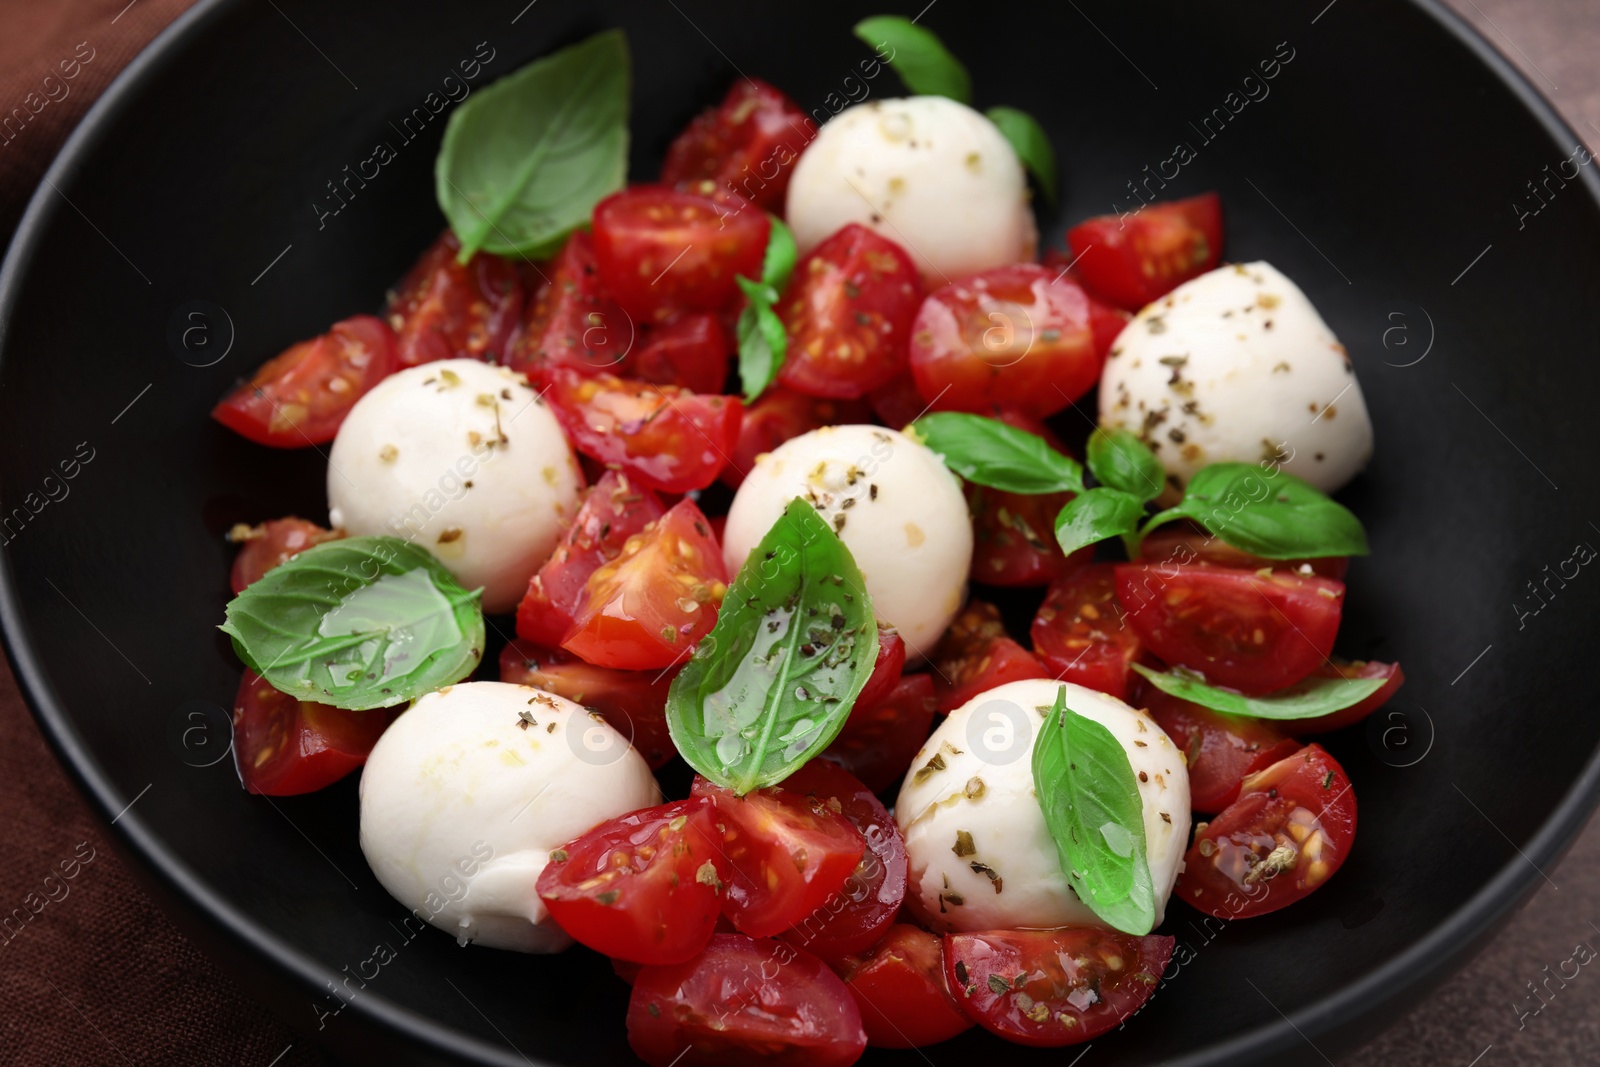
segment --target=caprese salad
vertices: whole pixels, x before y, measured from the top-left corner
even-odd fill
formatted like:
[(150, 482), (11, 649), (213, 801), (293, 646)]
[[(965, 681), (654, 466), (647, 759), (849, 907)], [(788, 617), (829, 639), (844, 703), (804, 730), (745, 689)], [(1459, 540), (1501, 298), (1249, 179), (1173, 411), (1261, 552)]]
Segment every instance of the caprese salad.
[[(1160, 986), (1175, 940), (1159, 932), (1173, 897), (1205, 913), (1239, 919), (1287, 907), (1331, 879), (1353, 848), (1357, 802), (1346, 772), (1312, 737), (1360, 721), (1401, 685), (1398, 665), (1335, 658), (1347, 561), (1368, 551), (1360, 521), (1330, 497), (1371, 458), (1372, 430), (1350, 358), (1300, 289), (1266, 262), (1226, 264), (1219, 198), (1212, 193), (1082, 222), (1040, 260), (1029, 182), (1053, 199), (1057, 167), (1045, 132), (1014, 107), (975, 111), (968, 73), (930, 32), (888, 16), (855, 30), (912, 95), (807, 113), (775, 87), (743, 77), (672, 142), (655, 183), (626, 184), (629, 54), (622, 34), (608, 31), (540, 60), (470, 97), (453, 112), (438, 162), (438, 197), (450, 227), (393, 289), (380, 316), (356, 315), (269, 361), (212, 412), (221, 424), (267, 447), (328, 447), (327, 526), (293, 516), (240, 527), (225, 629), (246, 667), (234, 711), (234, 756), (246, 790), (278, 797), (321, 789), (360, 767), (360, 843), (376, 877), (404, 907), (465, 944), (544, 954), (579, 944), (610, 957), (630, 992), (627, 1037), (647, 1064), (850, 1064), (870, 1046), (921, 1047), (980, 1026), (1009, 1041), (1048, 1047), (1090, 1041), (1135, 1014)], [(1063, 443), (1064, 412), (1097, 391), (1098, 421), (1079, 451)], [(1033, 597), (1031, 630), (1010, 632), (996, 603)], [(498, 645), (498, 680), (472, 680)]]

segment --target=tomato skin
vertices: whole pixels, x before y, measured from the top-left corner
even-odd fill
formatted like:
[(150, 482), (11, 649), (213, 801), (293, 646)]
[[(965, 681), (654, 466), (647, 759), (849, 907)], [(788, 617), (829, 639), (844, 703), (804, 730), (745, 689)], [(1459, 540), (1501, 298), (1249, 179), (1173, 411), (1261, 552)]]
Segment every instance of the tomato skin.
[(969, 483), (965, 490), (973, 520), (974, 549), (969, 576), (974, 582), (1003, 587), (1027, 587), (1044, 585), (1090, 562), (1093, 556), (1092, 546), (1075, 551), (1070, 557), (1064, 554), (1054, 535), (1054, 522), (1062, 507), (1076, 495), (1070, 492), (1026, 496)]
[(364, 764), (371, 749), (393, 718), (391, 709), (351, 711), (311, 702), (302, 702), (277, 690), (249, 669), (244, 670), (233, 711), (233, 755), (243, 786), (250, 793), (272, 796), (288, 796), (313, 792), (333, 783)]
[(573, 628), (573, 615), (588, 579), (596, 569), (619, 556), (628, 539), (665, 514), (665, 507), (654, 492), (634, 486), (625, 474), (607, 470), (586, 494), (580, 508), (550, 557), (530, 580), (529, 588), (518, 608), (516, 630), (519, 637), (543, 645), (558, 645)]
[(1329, 658), (1340, 621), (1344, 594), (1343, 582), (1285, 571), (1259, 572), (1203, 565), (1116, 564), (1117, 594), (1129, 623), (1148, 648), (1168, 664), (1201, 671), (1210, 684), (1234, 688), (1249, 694), (1267, 693), (1299, 682)]
[(842, 982), (818, 958), (785, 943), (735, 934), (716, 934), (701, 955), (685, 963), (642, 968), (634, 983), (627, 1015), (628, 1041), (636, 1054), (652, 1067), (719, 1067), (759, 1063), (773, 1067), (850, 1067), (865, 1049), (866, 1037), (855, 1001)]
[(1327, 557), (1287, 560), (1269, 560), (1251, 555), (1200, 529), (1184, 523), (1176, 523), (1154, 530), (1142, 540), (1140, 560), (1155, 563), (1164, 561), (1176, 564), (1205, 563), (1245, 570), (1278, 569), (1298, 572), (1309, 565), (1312, 574), (1339, 581), (1344, 580), (1349, 565), (1349, 557)]
[(1031, 653), (1007, 635), (998, 609), (983, 601), (971, 600), (953, 622), (934, 650), (932, 658), (935, 665), (934, 680), (938, 711), (945, 715), (987, 690), (1008, 682), (1050, 676), (1044, 665)]
[(929, 406), (918, 390), (915, 380), (908, 370), (872, 392), (869, 398), (874, 412), (884, 425), (896, 429), (902, 429), (922, 415)]
[(1357, 821), (1356, 799), (1345, 771), (1321, 746), (1314, 743), (1244, 779), (1238, 799), (1208, 823), (1200, 823), (1173, 893), (1198, 909), (1223, 918), (1244, 918), (1278, 910), (1304, 897), (1326, 882), (1341, 866), (1353, 845)]
[(1161, 692), (1148, 686), (1142, 704), (1175, 745), (1185, 754), (1189, 777), (1191, 809), (1198, 814), (1217, 814), (1238, 798), (1242, 779), (1299, 750), (1301, 745), (1270, 722), (1223, 714)]
[(764, 210), (781, 214), (792, 169), (801, 152), (817, 133), (816, 123), (781, 91), (758, 79), (742, 78), (736, 81), (721, 104), (701, 112), (669, 146), (661, 173), (661, 182), (668, 185), (711, 180), (740, 194)]
[(1404, 675), (1400, 665), (1371, 661), (1349, 661), (1333, 658), (1312, 672), (1315, 677), (1338, 677), (1362, 679), (1386, 678), (1384, 686), (1360, 703), (1316, 718), (1284, 722), (1284, 729), (1295, 736), (1315, 735), (1330, 732), (1361, 721), (1387, 703), (1404, 682)]
[(297, 343), (259, 367), (252, 377), (223, 398), (210, 413), (214, 419), (255, 443), (278, 448), (296, 448), (330, 442), (355, 402), (396, 368), (395, 336), (387, 324), (372, 316), (357, 315), (335, 324), (327, 333), (311, 340)]
[(667, 694), (676, 671), (630, 671), (592, 665), (562, 649), (544, 647), (522, 640), (507, 643), (499, 657), (499, 679), (504, 682), (531, 686), (577, 702), (597, 713), (632, 743), (653, 769), (660, 769), (677, 754), (664, 717)]
[(866, 841), (841, 812), (808, 797), (803, 791), (771, 786), (740, 797), (696, 775), (691, 794), (710, 798), (725, 829), (722, 848), (733, 870), (722, 909), (738, 931), (757, 937), (775, 936), (812, 918), (841, 892), (866, 850)]
[(597, 568), (589, 577), (575, 609), (573, 628), (562, 640), (562, 647), (597, 666), (634, 670), (662, 669), (687, 657), (695, 643), (712, 628), (728, 581), (722, 554), (701, 511), (686, 498), (626, 542), (619, 557)]
[(844, 727), (819, 757), (835, 762), (856, 776), (875, 793), (881, 793), (896, 785), (908, 770), (912, 760), (930, 732), (937, 706), (933, 679), (929, 674), (909, 674), (901, 677), (891, 691), (880, 700), (870, 704), (858, 701)]
[(314, 545), (342, 538), (344, 532), (329, 530), (314, 523), (292, 516), (268, 521), (255, 527), (238, 524), (228, 534), (229, 543), (243, 544), (230, 570), (230, 588), (237, 595), (273, 568)]
[(921, 305), (912, 328), (909, 363), (919, 392), (934, 408), (988, 414), (1007, 408), (1040, 419), (1068, 407), (1098, 382), (1105, 357), (1097, 349), (1087, 296), (1074, 281), (1036, 264), (1019, 264), (983, 272), (934, 290)]
[(808, 395), (856, 399), (888, 383), (906, 368), (909, 334), (923, 295), (915, 264), (900, 246), (853, 222), (832, 235), (799, 260), (776, 308), (788, 332), (788, 349), (777, 380), (782, 386)]
[(879, 645), (873, 669), (856, 700), (855, 706), (871, 707), (886, 698), (900, 680), (906, 661), (906, 644), (895, 628), (881, 621), (878, 625)]
[[(1138, 937), (1088, 927), (1051, 930), (1005, 930), (945, 935), (946, 978), (961, 1007), (976, 1023), (1007, 1040), (1035, 1047), (1058, 1047), (1089, 1041), (1108, 1031), (1136, 1012), (1153, 992), (1172, 955), (1175, 938), (1156, 935)], [(1004, 982), (1005, 992), (998, 992), (988, 983), (992, 976)], [(1021, 975), (1028, 976), (1019, 989), (1014, 980)]]
[(515, 264), (488, 252), (477, 252), (465, 266), (456, 261), (461, 246), (453, 231), (446, 229), (390, 293), (385, 316), (396, 335), (398, 364), (401, 369), (450, 358), (470, 358), (500, 363), (520, 320), (523, 302), (522, 280)]
[(643, 330), (627, 360), (628, 377), (653, 383), (679, 386), (692, 392), (710, 394), (721, 392), (727, 379), (728, 363), (733, 350), (733, 341), (718, 315), (703, 312), (685, 314), (669, 322)]
[(569, 238), (559, 254), (533, 281), (522, 321), (509, 345), (505, 362), (511, 369), (528, 375), (531, 380), (544, 384), (551, 369), (564, 366), (585, 375), (619, 370), (636, 340), (634, 322), (603, 289), (596, 266), (593, 239), (587, 231), (577, 230)]
[(1077, 260), (1077, 270), (1087, 288), (1103, 299), (1132, 312), (1165, 295), (1184, 282), (1215, 268), (1221, 261), (1223, 230), (1220, 198), (1213, 192), (1191, 198), (1147, 205), (1130, 216), (1099, 216), (1082, 222), (1067, 232), (1067, 241)]
[(718, 850), (719, 837), (708, 800), (693, 798), (629, 813), (600, 824), (554, 852), (537, 880), (537, 892), (559, 926), (574, 939), (610, 957), (648, 965), (680, 963), (697, 955), (712, 938), (728, 869)]
[(593, 217), (594, 252), (601, 281), (620, 306), (639, 322), (659, 320), (678, 310), (716, 311), (732, 303), (740, 294), (734, 277), (760, 278), (771, 222), (765, 213), (734, 193), (714, 187), (707, 194), (645, 184), (620, 191), (597, 203)]
[(1115, 572), (1111, 564), (1090, 564), (1072, 571), (1052, 583), (1031, 627), (1031, 636), (1035, 652), (1055, 677), (1124, 699), (1129, 691), (1130, 665), (1140, 658), (1143, 646), (1134, 630), (1126, 623), (1124, 610), (1117, 598)]
[(737, 440), (728, 462), (718, 478), (731, 488), (737, 489), (745, 477), (754, 467), (758, 456), (770, 452), (787, 440), (823, 426), (871, 422), (871, 408), (859, 401), (812, 397), (775, 386), (765, 391), (755, 402), (744, 409)]
[(870, 1047), (915, 1048), (946, 1041), (974, 1026), (973, 1021), (964, 1014), (950, 990), (945, 975), (943, 938), (908, 923), (895, 923), (874, 947), (841, 961), (835, 968), (856, 1000)]

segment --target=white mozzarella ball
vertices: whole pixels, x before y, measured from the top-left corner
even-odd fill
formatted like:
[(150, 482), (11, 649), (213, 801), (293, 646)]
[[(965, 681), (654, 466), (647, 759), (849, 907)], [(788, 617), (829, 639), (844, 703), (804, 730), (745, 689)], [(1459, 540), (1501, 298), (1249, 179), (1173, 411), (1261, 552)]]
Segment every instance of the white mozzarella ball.
[(1104, 725), (1122, 745), (1139, 780), (1148, 861), (1156, 894), (1157, 925), (1181, 867), (1190, 827), (1189, 783), (1183, 755), (1149, 716), (1108, 695), (1073, 684), (1039, 679), (1008, 683), (985, 692), (952, 713), (919, 751), (899, 795), (895, 813), (906, 842), (909, 863), (908, 902), (937, 929), (965, 931), (1008, 928), (1039, 929), (1070, 925), (1106, 925), (1076, 896), (1063, 872), (1034, 787), (1031, 752), (1041, 724), (1064, 686), (1068, 708)]
[(735, 573), (795, 497), (805, 498), (832, 525), (860, 568), (877, 617), (896, 627), (914, 656), (928, 653), (963, 604), (973, 545), (970, 519), (960, 483), (934, 451), (898, 432), (871, 425), (826, 427), (795, 437), (759, 458), (738, 490), (728, 516), (723, 543), (729, 573)]
[(520, 374), (475, 360), (457, 359), (426, 364), (391, 375), (358, 401), (340, 428), (331, 450), (327, 484), (331, 524), (354, 536), (393, 535), (427, 547), (468, 590), (483, 586), (483, 609), (491, 614), (513, 609), (575, 511), (583, 477), (555, 416)]
[(1131, 429), (1155, 451), (1168, 473), (1181, 486), (1204, 465), (1220, 462), (1272, 463), (1325, 491), (1338, 490), (1366, 465), (1373, 452), (1373, 432), (1362, 392), (1347, 353), (1302, 291), (1269, 263), (1223, 266), (1188, 282), (1142, 310), (1117, 337), (1104, 368), (1099, 393), (1100, 425)]
[(867, 226), (903, 247), (914, 259), (927, 285), (941, 285), (966, 274), (1033, 259), (1038, 240), (1023, 168), (1010, 144), (990, 120), (963, 104), (937, 95), (867, 102), (845, 110), (824, 125), (796, 163), (787, 195), (786, 216), (802, 254), (850, 222)]
[(556, 952), (570, 944), (537, 895), (534, 886), (552, 851), (608, 819), (659, 803), (661, 794), (646, 762), (620, 733), (575, 703), (530, 687), (494, 682), (458, 684), (420, 698), (388, 728), (370, 754), (360, 782), (360, 842), (367, 861), (385, 889), (420, 918), (466, 942), (527, 952)]

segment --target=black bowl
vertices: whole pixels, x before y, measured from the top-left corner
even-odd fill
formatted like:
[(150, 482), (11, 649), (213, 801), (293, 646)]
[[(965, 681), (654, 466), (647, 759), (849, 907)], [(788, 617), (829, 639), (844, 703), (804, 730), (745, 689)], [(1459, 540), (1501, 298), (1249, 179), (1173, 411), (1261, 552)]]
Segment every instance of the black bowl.
[[(365, 14), (313, 2), (201, 2), (129, 68), (73, 135), (28, 211), (0, 278), (5, 569), (0, 611), (17, 672), (47, 737), (181, 922), (299, 1030), (359, 1059), (574, 1064), (631, 1062), (621, 1021), (627, 988), (591, 953), (544, 959), (468, 949), (433, 931), (409, 939), (358, 850), (354, 780), (316, 796), (273, 801), (244, 794), (224, 753), (238, 666), (217, 633), (230, 553), (218, 535), (233, 521), (322, 512), (323, 457), (257, 449), (205, 418), (212, 401), (261, 359), (351, 313), (368, 309), (440, 228), (430, 173), (444, 118), (404, 119), (485, 43), (494, 52), (477, 84), (605, 26), (627, 27), (636, 55), (633, 174), (652, 175), (670, 136), (742, 71), (772, 80), (822, 115), (863, 94), (898, 95), (893, 75), (863, 80), (848, 5), (817, 2), (785, 13), (748, 4), (511, 2), (484, 8), (395, 0)], [(1598, 542), (1591, 457), (1558, 451), (1600, 394), (1600, 181), (1570, 159), (1578, 140), (1505, 61), (1436, 4), (1379, 1), (968, 6), (952, 0), (924, 18), (966, 57), (983, 103), (1026, 106), (1052, 131), (1066, 173), (1063, 208), (1041, 220), (1055, 242), (1065, 221), (1132, 205), (1134, 187), (1168, 197), (1219, 188), (1227, 205), (1230, 259), (1268, 258), (1301, 283), (1351, 349), (1376, 423), (1378, 460), (1344, 495), (1372, 531), (1373, 556), (1353, 567), (1343, 651), (1404, 662), (1409, 682), (1382, 718), (1329, 742), (1360, 790), (1361, 840), (1341, 874), (1307, 902), (1265, 918), (1225, 926), (1175, 904), (1167, 922), (1183, 962), (1134, 1026), (1096, 1041), (1095, 1064), (1305, 1062), (1371, 1032), (1463, 960), (1554, 864), (1597, 800), (1600, 718), (1584, 674), (1600, 580), (1574, 562), (1574, 544)], [(936, 1062), (1001, 1054), (1014, 1063), (1061, 1063), (1074, 1054), (1004, 1047), (975, 1031), (930, 1054)], [(329, 196), (382, 139), (398, 153), (375, 177)], [(923, 1063), (918, 1052), (871, 1053), (868, 1064)], [(1194, 156), (1173, 175), (1178, 142)]]

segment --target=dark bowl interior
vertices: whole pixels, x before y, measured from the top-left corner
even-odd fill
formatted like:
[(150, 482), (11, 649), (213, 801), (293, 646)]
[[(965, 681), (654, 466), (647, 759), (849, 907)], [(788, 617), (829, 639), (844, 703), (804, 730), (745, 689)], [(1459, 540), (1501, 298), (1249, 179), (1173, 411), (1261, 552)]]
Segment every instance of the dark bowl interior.
[[(811, 109), (902, 92), (890, 73), (865, 81), (849, 27), (866, 10), (826, 1), (799, 8), (555, 0), (442, 10), (426, 0), (391, 0), (378, 12), (283, 0), (277, 4), (203, 3), (133, 66), (74, 137), (23, 224), (3, 277), (0, 480), (6, 505), (5, 636), (46, 732), (92, 798), (115, 825), (179, 917), (297, 1027), (359, 1058), (582, 1064), (632, 1063), (622, 1023), (627, 988), (591, 953), (542, 958), (460, 948), (432, 930), (409, 941), (396, 924), (406, 913), (372, 878), (357, 846), (355, 779), (315, 796), (272, 801), (245, 795), (222, 751), (239, 667), (218, 632), (230, 553), (219, 535), (234, 521), (324, 513), (322, 456), (252, 447), (205, 418), (216, 397), (263, 358), (353, 312), (369, 310), (441, 226), (430, 173), (445, 119), (433, 116), (409, 142), (397, 127), (484, 41), (495, 53), (475, 85), (605, 26), (626, 27), (635, 51), (632, 175), (653, 176), (669, 137), (742, 71), (774, 81)], [(1065, 175), (1062, 208), (1041, 217), (1047, 240), (1059, 244), (1064, 221), (1132, 205), (1131, 182), (1168, 196), (1220, 189), (1227, 209), (1229, 259), (1268, 258), (1302, 285), (1352, 352), (1376, 425), (1378, 460), (1343, 496), (1368, 524), (1374, 552), (1354, 567), (1341, 650), (1405, 663), (1408, 681), (1390, 715), (1328, 743), (1359, 787), (1361, 841), (1341, 874), (1305, 904), (1239, 925), (1210, 922), (1176, 904), (1166, 924), (1185, 961), (1134, 1026), (1095, 1042), (1096, 1065), (1314, 1059), (1286, 1017), (1326, 1050), (1364, 1034), (1451, 967), (1549, 867), (1593, 806), (1599, 717), (1583, 677), (1599, 578), (1571, 571), (1575, 544), (1597, 542), (1591, 457), (1559, 451), (1567, 428), (1591, 421), (1600, 383), (1600, 216), (1592, 167), (1571, 179), (1574, 138), (1500, 58), (1435, 7), (1380, 2), (967, 5), (950, 0), (924, 18), (965, 56), (983, 104), (1023, 105), (1052, 132)], [(226, 357), (206, 368), (187, 366), (170, 328), (192, 300), (207, 300)], [(1012, 1063), (1062, 1063), (1077, 1053), (1004, 1047), (976, 1031), (931, 1054), (940, 1063), (1001, 1054)], [(397, 156), (332, 215), (330, 190), (383, 140)], [(923, 1063), (919, 1052), (871, 1052), (866, 1064)], [(327, 988), (362, 973), (343, 1012)], [(1259, 64), (1293, 54), (1268, 82)], [(67, 482), (59, 464), (91, 454)], [(1178, 143), (1194, 156), (1171, 178)], [(395, 957), (373, 975), (377, 944)]]

